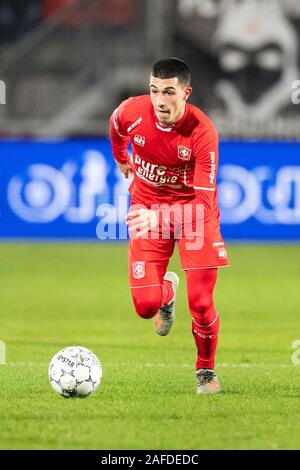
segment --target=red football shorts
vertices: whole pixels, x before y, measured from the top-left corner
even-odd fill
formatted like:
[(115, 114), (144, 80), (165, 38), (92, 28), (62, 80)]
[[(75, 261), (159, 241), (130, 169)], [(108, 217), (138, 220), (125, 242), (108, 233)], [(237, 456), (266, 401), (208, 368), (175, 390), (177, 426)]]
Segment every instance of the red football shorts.
[(181, 238), (176, 239), (173, 232), (170, 233), (170, 237), (166, 240), (161, 237), (157, 239), (146, 238), (136, 239), (130, 239), (129, 244), (129, 255), (128, 259), (129, 277), (129, 282), (131, 287), (155, 286), (163, 284), (163, 280), (170, 258), (173, 253), (176, 240), (178, 245), (182, 270), (216, 268), (229, 265), (224, 242), (220, 233), (219, 220), (204, 224), (202, 236), (189, 237), (182, 234)]

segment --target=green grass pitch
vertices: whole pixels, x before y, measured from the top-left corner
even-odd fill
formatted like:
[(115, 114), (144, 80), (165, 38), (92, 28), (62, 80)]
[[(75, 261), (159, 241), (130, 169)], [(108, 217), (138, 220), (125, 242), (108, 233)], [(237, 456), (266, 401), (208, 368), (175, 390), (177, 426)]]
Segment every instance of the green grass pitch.
[[(151, 321), (140, 320), (134, 313), (127, 284), (126, 245), (75, 244), (71, 245), (49, 244), (0, 244), (1, 269), (0, 274), (0, 339), (7, 345), (6, 364), (0, 365), (0, 449), (250, 449), (300, 449), (300, 365), (292, 365), (291, 356), (300, 357), (292, 348), (292, 342), (300, 338), (299, 304), (300, 246), (254, 246), (230, 245), (229, 250), (232, 267), (220, 270), (215, 296), (216, 305), (221, 317), (221, 327), (216, 369), (224, 392), (215, 396), (200, 396), (196, 394), (194, 372), (195, 352), (186, 297), (183, 272), (177, 298), (177, 318), (170, 335), (164, 338), (154, 334)], [(48, 382), (47, 371), (49, 360), (59, 349), (71, 345), (82, 345), (96, 352), (103, 366), (103, 381), (97, 393), (85, 399), (64, 399), (55, 393)], [(178, 257), (176, 253), (169, 266), (178, 272)]]

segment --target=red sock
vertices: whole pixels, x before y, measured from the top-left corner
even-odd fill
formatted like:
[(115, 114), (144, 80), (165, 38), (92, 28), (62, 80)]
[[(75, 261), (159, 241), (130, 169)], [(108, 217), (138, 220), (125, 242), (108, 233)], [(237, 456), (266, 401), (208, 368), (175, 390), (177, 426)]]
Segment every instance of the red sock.
[(218, 340), (218, 334), (220, 321), (217, 313), (214, 309), (215, 317), (213, 323), (206, 326), (199, 327), (193, 319), (192, 326), (192, 331), (198, 351), (196, 365), (196, 370), (203, 368), (214, 369), (215, 361), (215, 357)]
[(203, 270), (187, 270), (186, 275), (190, 312), (193, 318), (192, 325), (192, 331), (195, 341), (197, 349), (197, 354), (196, 369), (205, 368), (214, 369), (215, 357), (218, 340), (219, 323), (219, 318), (213, 303), (213, 291), (217, 276), (217, 269), (205, 269)]
[(162, 305), (167, 304), (171, 301), (174, 296), (174, 291), (172, 283), (169, 281), (165, 281), (163, 282), (162, 291)]

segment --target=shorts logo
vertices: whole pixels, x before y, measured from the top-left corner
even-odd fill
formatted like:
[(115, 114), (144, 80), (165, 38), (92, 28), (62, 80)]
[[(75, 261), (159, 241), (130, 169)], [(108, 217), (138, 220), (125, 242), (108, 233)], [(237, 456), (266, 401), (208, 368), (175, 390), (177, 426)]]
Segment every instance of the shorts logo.
[(135, 135), (134, 137), (134, 141), (137, 145), (144, 146), (145, 144), (145, 137), (139, 135)]
[(135, 279), (141, 279), (145, 277), (145, 261), (138, 261), (132, 263), (133, 277)]
[(217, 247), (224, 246), (224, 242), (214, 242), (213, 245), (213, 247)]
[(226, 258), (227, 258), (227, 253), (225, 248), (221, 248), (219, 249), (218, 250), (218, 254), (219, 258), (223, 259)]
[(188, 148), (184, 146), (178, 146), (178, 158), (182, 159), (180, 160), (186, 160), (184, 161), (190, 160), (191, 156), (191, 149)]

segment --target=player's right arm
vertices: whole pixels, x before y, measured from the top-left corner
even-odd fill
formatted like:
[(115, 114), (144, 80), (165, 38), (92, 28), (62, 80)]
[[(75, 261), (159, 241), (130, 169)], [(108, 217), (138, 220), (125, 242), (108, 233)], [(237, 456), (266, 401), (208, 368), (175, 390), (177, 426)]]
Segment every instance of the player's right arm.
[(115, 109), (111, 116), (110, 121), (110, 135), (112, 147), (112, 152), (118, 166), (120, 170), (125, 176), (127, 178), (133, 174), (133, 164), (132, 159), (129, 155), (127, 150), (129, 141), (128, 135), (124, 125), (124, 120), (122, 119), (123, 111), (125, 105), (123, 102), (119, 107)]

